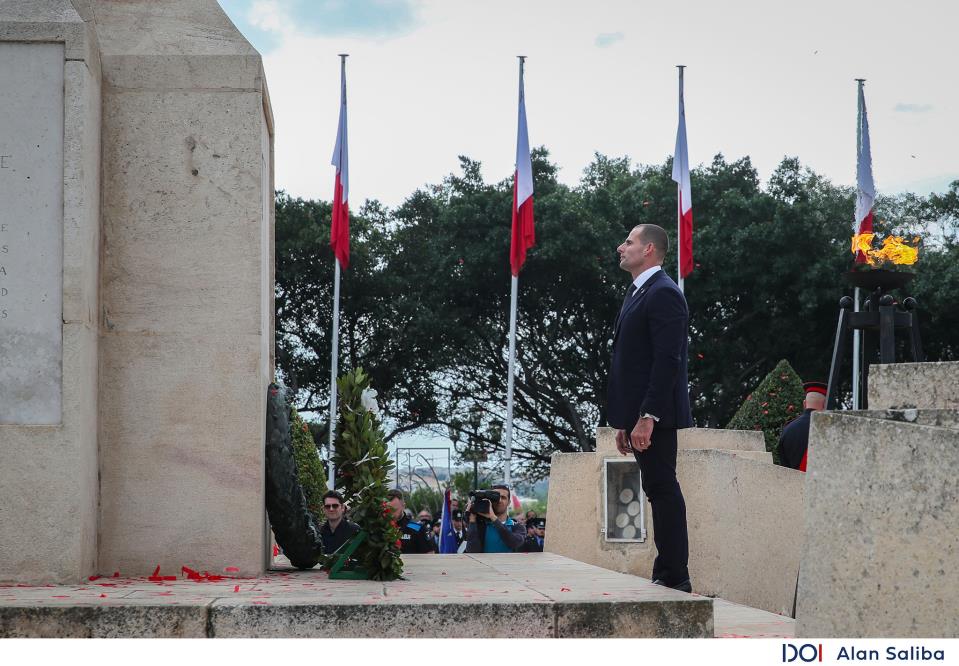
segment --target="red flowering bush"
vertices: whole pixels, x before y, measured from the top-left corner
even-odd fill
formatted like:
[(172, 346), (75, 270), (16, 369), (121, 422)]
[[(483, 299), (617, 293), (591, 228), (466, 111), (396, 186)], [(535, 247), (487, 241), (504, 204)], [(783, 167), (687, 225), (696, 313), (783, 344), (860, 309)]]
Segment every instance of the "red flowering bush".
[(762, 430), (767, 451), (771, 452), (775, 463), (780, 465), (778, 443), (783, 427), (802, 413), (802, 406), (804, 395), (801, 379), (786, 360), (781, 360), (746, 399), (726, 427), (730, 429), (747, 430)]

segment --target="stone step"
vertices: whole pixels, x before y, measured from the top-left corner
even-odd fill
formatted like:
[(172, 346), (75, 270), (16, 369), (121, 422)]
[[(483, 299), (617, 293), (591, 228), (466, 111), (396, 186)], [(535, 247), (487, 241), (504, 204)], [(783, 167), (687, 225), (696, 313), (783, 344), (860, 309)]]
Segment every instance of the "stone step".
[[(713, 449), (735, 451), (742, 451), (765, 452), (765, 442), (761, 431), (716, 429), (712, 428), (689, 428), (678, 431), (678, 449)], [(607, 427), (598, 427), (596, 452), (616, 454), (615, 439), (615, 430)]]
[(869, 371), (868, 403), (871, 410), (912, 408), (929, 409), (959, 409), (959, 362), (934, 362), (932, 363), (901, 363), (870, 366)]
[(761, 431), (749, 430), (734, 430), (707, 428), (689, 428), (678, 431), (678, 449), (715, 449), (737, 451), (752, 451), (765, 452), (765, 441)]
[(866, 417), (889, 420), (944, 428), (959, 429), (959, 410), (953, 409), (888, 409), (886, 410), (864, 410), (853, 413)]
[(144, 579), (100, 579), (81, 586), (40, 587), (0, 586), (0, 637), (299, 637), (402, 638), (495, 637), (562, 638), (713, 637), (713, 599), (660, 587), (645, 579), (596, 567), (551, 553), (477, 555), (405, 555), (405, 579), (390, 582), (331, 580), (321, 570), (272, 572), (259, 578), (200, 582), (185, 580), (152, 583)]

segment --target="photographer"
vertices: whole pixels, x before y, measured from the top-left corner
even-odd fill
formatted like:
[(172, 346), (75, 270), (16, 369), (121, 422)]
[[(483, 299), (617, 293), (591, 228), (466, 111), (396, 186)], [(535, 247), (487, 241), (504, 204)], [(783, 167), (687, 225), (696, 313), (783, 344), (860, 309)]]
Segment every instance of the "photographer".
[(510, 489), (504, 485), (494, 485), (492, 491), (477, 491), (471, 495), (471, 499), (466, 509), (469, 514), (469, 524), (467, 532), (467, 553), (499, 553), (514, 552), (525, 542), (525, 529), (523, 525), (515, 522), (507, 516), (510, 499)]

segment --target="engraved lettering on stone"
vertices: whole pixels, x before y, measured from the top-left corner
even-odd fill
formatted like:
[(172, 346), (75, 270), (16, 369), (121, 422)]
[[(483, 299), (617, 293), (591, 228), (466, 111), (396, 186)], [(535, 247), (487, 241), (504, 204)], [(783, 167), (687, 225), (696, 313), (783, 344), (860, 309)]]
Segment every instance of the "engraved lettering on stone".
[(64, 88), (64, 44), (0, 42), (0, 90), (6, 91), (0, 98), (0, 273), (0, 425), (50, 425), (62, 422), (62, 344), (63, 336), (62, 279)]

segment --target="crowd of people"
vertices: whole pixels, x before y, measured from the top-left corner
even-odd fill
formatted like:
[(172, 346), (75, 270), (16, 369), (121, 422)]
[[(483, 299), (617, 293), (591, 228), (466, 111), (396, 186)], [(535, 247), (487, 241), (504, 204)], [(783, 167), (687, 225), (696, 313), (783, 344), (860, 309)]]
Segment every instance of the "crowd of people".
[[(511, 517), (509, 513), (511, 492), (508, 486), (498, 485), (492, 487), (500, 499), (494, 500), (469, 501), (461, 510), (459, 500), (451, 499), (450, 515), (451, 533), (455, 541), (457, 553), (542, 552), (544, 548), (546, 521), (533, 510)], [(442, 512), (433, 513), (424, 507), (416, 515), (407, 507), (404, 492), (394, 489), (387, 494), (387, 500), (401, 535), (401, 549), (403, 554), (441, 553)], [(326, 519), (319, 528), (325, 552), (333, 553), (362, 528), (348, 518), (348, 509), (341, 494), (335, 490), (324, 494), (323, 509)]]

